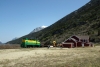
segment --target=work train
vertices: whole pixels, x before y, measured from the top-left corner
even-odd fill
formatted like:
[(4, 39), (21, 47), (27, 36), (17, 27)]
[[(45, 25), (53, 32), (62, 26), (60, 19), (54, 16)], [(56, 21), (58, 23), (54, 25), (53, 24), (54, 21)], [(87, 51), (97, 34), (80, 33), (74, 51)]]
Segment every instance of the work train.
[(36, 39), (31, 39), (25, 38), (22, 40), (21, 47), (25, 48), (30, 47), (40, 47), (41, 46), (40, 41)]

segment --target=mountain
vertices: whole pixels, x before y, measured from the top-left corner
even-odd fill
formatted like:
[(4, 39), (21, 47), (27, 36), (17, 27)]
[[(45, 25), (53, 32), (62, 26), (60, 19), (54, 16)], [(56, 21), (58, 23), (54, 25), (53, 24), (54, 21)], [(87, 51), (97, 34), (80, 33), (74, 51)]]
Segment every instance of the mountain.
[(0, 43), (1, 44), (2, 44), (1, 40)]
[(16, 37), (11, 40), (15, 40), (19, 38), (17, 37)]
[(73, 35), (89, 35), (90, 37), (90, 41), (94, 43), (100, 43), (100, 0), (89, 0), (91, 1), (87, 3), (83, 6), (69, 14), (64, 17), (60, 19), (56, 22), (48, 27), (37, 32), (31, 33), (27, 35), (21, 37), (21, 38), (11, 41), (7, 42), (8, 43), (12, 43), (12, 44), (16, 43), (20, 44), (23, 38), (38, 38), (41, 42), (41, 44), (48, 45), (48, 44), (52, 44), (52, 41), (55, 40), (58, 42), (56, 43), (60, 43), (69, 37)]
[(38, 27), (34, 29), (31, 33), (37, 32), (47, 27), (48, 26), (40, 26), (42, 27)]

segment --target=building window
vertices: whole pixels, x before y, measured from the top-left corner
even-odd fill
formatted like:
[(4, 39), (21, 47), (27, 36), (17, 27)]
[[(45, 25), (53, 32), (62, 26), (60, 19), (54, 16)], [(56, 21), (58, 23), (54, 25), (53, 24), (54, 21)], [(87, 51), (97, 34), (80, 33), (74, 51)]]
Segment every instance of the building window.
[(86, 44), (88, 42), (86, 39)]
[(82, 38), (81, 41), (82, 42), (83, 42)]

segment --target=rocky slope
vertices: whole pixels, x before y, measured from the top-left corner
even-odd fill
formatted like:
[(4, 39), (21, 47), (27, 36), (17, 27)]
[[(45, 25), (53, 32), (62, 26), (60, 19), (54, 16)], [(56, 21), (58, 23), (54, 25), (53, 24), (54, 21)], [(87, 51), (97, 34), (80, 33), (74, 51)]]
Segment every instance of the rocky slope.
[(38, 38), (41, 42), (41, 43), (46, 45), (52, 43), (53, 40), (56, 40), (58, 44), (59, 43), (63, 41), (70, 36), (75, 35), (89, 35), (90, 37), (90, 41), (95, 43), (99, 43), (100, 41), (99, 42), (100, 38), (100, 0), (91, 0), (91, 1), (87, 3), (83, 6), (69, 14), (59, 20), (53, 24), (46, 28), (42, 30), (37, 32), (31, 33), (20, 38), (16, 40), (10, 41), (7, 43), (21, 43), (22, 39), (26, 37), (29, 38)]

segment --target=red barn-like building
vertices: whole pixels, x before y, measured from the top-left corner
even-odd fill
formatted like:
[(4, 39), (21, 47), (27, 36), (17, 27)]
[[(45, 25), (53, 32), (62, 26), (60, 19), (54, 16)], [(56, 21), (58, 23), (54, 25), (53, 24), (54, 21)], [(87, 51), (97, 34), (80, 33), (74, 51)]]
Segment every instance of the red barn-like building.
[(63, 47), (69, 47), (67, 48), (77, 47), (81, 47), (88, 46), (92, 46), (94, 45), (90, 43), (89, 40), (89, 36), (78, 36), (74, 35), (72, 36), (63, 42), (62, 43)]

